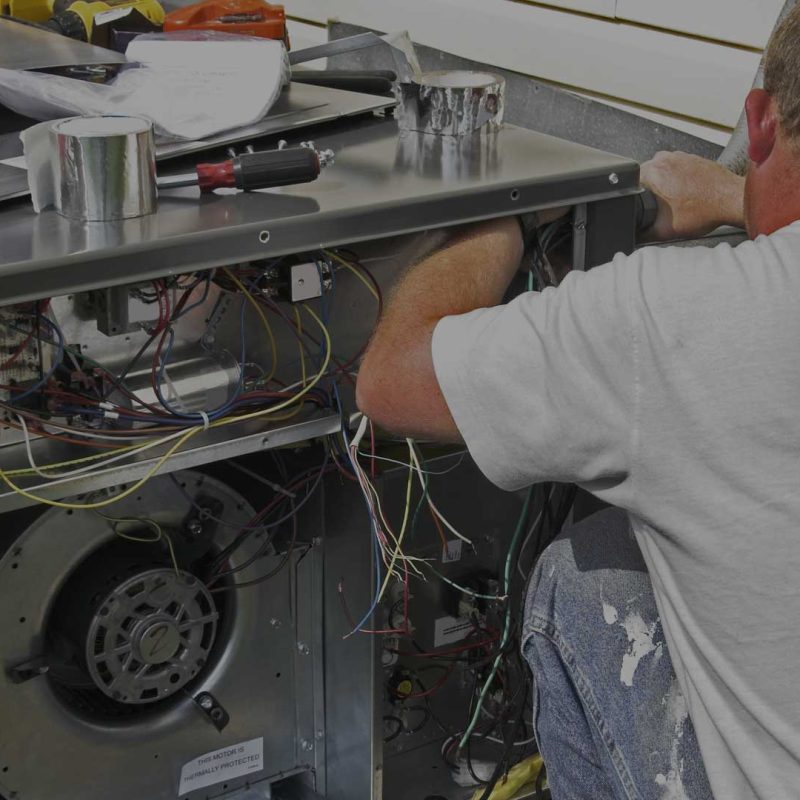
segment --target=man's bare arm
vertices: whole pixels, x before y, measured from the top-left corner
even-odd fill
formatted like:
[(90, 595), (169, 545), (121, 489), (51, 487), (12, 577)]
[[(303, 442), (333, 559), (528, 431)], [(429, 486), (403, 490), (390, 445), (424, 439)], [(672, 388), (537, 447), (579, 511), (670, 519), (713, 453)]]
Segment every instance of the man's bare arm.
[(378, 425), (398, 434), (436, 439), (440, 441), (458, 441), (460, 436), (435, 376), (432, 355), (432, 336), (437, 323), (445, 317), (499, 304), (519, 265), (522, 255), (522, 238), (516, 218), (509, 218), (481, 224), (409, 270), (395, 289), (370, 343), (359, 371), (356, 396), (358, 407)]
[(737, 176), (715, 162), (681, 152), (661, 152), (641, 167), (641, 183), (656, 194), (659, 206), (658, 216), (654, 225), (647, 235), (652, 240), (662, 241), (674, 239), (700, 237), (723, 225), (732, 225), (744, 228), (744, 178)]

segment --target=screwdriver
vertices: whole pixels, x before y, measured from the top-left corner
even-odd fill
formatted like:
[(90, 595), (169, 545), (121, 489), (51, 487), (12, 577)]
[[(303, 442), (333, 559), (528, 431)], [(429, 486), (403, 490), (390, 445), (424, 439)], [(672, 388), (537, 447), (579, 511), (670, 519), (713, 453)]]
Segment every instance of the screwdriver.
[(321, 169), (333, 163), (333, 151), (327, 150), (318, 152), (309, 142), (304, 146), (257, 152), (246, 152), (219, 163), (202, 163), (197, 165), (195, 173), (161, 176), (156, 179), (159, 190), (187, 186), (198, 185), (204, 194), (219, 188), (235, 188), (245, 191), (311, 182), (319, 176)]

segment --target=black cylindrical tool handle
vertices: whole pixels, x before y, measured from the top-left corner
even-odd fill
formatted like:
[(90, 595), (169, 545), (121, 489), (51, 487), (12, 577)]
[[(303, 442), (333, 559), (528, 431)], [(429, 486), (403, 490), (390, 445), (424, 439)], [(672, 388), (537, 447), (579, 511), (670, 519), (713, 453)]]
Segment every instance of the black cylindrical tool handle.
[(292, 81), (296, 83), (312, 84), (317, 86), (384, 96), (393, 96), (395, 83), (397, 79), (396, 73), (388, 70), (303, 70), (297, 69), (292, 72)]
[(658, 204), (656, 195), (649, 189), (643, 188), (642, 192), (636, 197), (636, 227), (638, 231), (646, 231), (654, 225), (658, 214)]
[(309, 148), (288, 148), (284, 149), (243, 154), (233, 159), (233, 168), (236, 186), (244, 191), (310, 182), (319, 176), (321, 167), (317, 153)]

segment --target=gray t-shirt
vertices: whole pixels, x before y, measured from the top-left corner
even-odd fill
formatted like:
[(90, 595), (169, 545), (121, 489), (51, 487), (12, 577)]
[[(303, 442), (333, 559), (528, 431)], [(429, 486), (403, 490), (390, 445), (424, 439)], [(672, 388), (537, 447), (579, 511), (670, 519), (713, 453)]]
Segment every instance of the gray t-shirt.
[(507, 305), (441, 320), (433, 337), (435, 371), (456, 422), (477, 464), (494, 483), (509, 490), (546, 480), (575, 482), (608, 502), (628, 510), (650, 573), (674, 667), (688, 703), (715, 798), (722, 800), (777, 800), (800, 797), (800, 225), (800, 221), (772, 235), (733, 247), (646, 249), (585, 273), (571, 273), (558, 289), (522, 295)]

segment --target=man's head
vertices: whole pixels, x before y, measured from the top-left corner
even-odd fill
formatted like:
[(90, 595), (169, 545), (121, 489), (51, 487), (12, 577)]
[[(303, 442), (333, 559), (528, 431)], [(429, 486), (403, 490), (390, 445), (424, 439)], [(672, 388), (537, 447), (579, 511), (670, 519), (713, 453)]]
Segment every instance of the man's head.
[(746, 104), (750, 144), (749, 149), (750, 164), (745, 193), (745, 212), (748, 231), (751, 236), (770, 233), (800, 218), (800, 4), (787, 15), (774, 33), (768, 46), (764, 61), (764, 89), (755, 89), (750, 92)]

